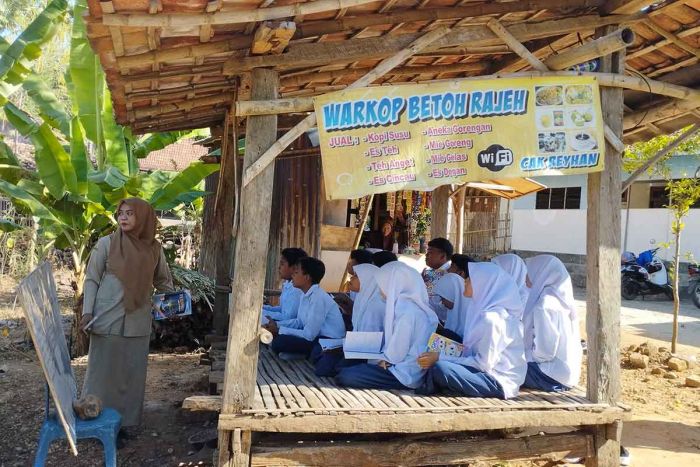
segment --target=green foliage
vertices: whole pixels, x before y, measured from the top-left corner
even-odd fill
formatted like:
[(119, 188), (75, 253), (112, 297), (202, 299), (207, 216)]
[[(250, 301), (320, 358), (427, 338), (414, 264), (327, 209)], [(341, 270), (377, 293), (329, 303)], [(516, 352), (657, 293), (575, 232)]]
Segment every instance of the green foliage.
[[(669, 135), (660, 135), (648, 141), (636, 143), (627, 147), (623, 155), (623, 168), (627, 173), (632, 173), (643, 165), (652, 157), (680, 136), (688, 128), (684, 128)], [(700, 149), (700, 133), (698, 133), (688, 139), (679, 145), (676, 149), (660, 159), (657, 163), (651, 166), (648, 171), (650, 175), (655, 174), (667, 179), (670, 177), (670, 172), (667, 163), (674, 155), (683, 154), (697, 154)]]
[(191, 294), (193, 302), (202, 302), (207, 303), (213, 310), (213, 305), (215, 290), (214, 280), (196, 271), (184, 268), (171, 262), (170, 268), (175, 286), (189, 290)]
[(672, 210), (674, 216), (674, 220), (672, 224), (672, 231), (675, 235), (684, 229), (685, 225), (682, 220), (687, 214), (693, 204), (700, 200), (700, 179), (692, 178), (683, 178), (685, 179), (673, 180), (667, 186), (669, 193), (669, 204), (668, 208)]

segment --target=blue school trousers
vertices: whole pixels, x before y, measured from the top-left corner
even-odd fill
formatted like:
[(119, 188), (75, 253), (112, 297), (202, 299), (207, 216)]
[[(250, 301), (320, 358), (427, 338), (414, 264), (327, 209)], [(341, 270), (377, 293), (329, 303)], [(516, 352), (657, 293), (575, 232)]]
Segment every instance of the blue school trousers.
[(373, 364), (364, 363), (362, 364), (341, 368), (335, 379), (340, 386), (359, 388), (376, 389), (411, 389), (404, 386), (390, 371)]
[(320, 344), (317, 342), (313, 347), (311, 352), (310, 359), (315, 369), (315, 373), (317, 376), (328, 377), (332, 377), (336, 375), (338, 371), (338, 366), (343, 360), (344, 355), (342, 349), (343, 348), (334, 349), (324, 352)]
[(428, 394), (440, 389), (458, 393), (460, 395), (472, 397), (493, 397), (504, 399), (505, 397), (503, 390), (500, 385), (493, 377), (486, 373), (478, 370), (472, 367), (464, 366), (457, 363), (442, 360), (438, 360), (434, 366), (428, 371), (426, 383), (418, 393)]
[(310, 354), (315, 344), (317, 344), (317, 340), (309, 341), (301, 337), (290, 335), (284, 335), (278, 334), (273, 340), (270, 346), (273, 351), (277, 353), (284, 352), (298, 354), (302, 354), (308, 357)]
[(526, 388), (535, 389), (550, 392), (562, 392), (570, 390), (571, 388), (560, 383), (544, 373), (536, 362), (528, 362), (528, 366), (525, 380), (522, 386)]

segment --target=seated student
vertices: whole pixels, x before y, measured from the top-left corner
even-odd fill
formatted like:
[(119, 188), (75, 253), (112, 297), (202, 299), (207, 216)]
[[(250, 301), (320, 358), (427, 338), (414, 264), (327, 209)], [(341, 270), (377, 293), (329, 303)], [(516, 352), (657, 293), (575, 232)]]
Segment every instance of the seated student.
[(352, 330), (362, 332), (383, 332), (384, 326), (385, 303), (381, 296), (377, 283), (376, 278), (379, 268), (371, 264), (358, 264), (353, 267), (353, 276), (350, 281), (350, 290), (357, 293), (353, 306), (352, 313)]
[(467, 272), (467, 267), (470, 262), (476, 262), (473, 258), (467, 255), (459, 254), (455, 254), (451, 256), (450, 266), (447, 273), (454, 273), (465, 279), (468, 277)]
[(432, 307), (441, 322), (445, 321), (447, 313), (446, 309), (442, 304), (440, 298), (435, 295), (433, 289), (434, 285), (440, 278), (446, 274), (451, 265), (450, 260), (453, 254), (453, 246), (446, 238), (435, 238), (428, 242), (428, 246), (425, 258), (425, 262), (428, 267), (421, 273), (428, 293), (430, 306)]
[(381, 294), (385, 297), (384, 342), (382, 350), (383, 358), (377, 362), (369, 362), (341, 369), (335, 380), (342, 386), (361, 388), (394, 389), (416, 388), (421, 384), (425, 371), (418, 366), (417, 357), (426, 348), (430, 335), (435, 331), (438, 321), (428, 302), (428, 297), (420, 275), (411, 267), (397, 261), (386, 264), (376, 274), (376, 280)]
[[(272, 350), (278, 353), (291, 353), (309, 356), (316, 345), (319, 349), (318, 338), (343, 338), (345, 334), (345, 326), (339, 308), (330, 295), (320, 288), (319, 284), (325, 273), (325, 265), (319, 260), (311, 257), (301, 258), (292, 276), (293, 285), (300, 289), (303, 293), (296, 318), (280, 322), (270, 321), (265, 327), (275, 336), (271, 344)], [(314, 362), (316, 365), (323, 355), (317, 355)]]
[(394, 261), (398, 261), (397, 255), (389, 251), (381, 251), (373, 254), (372, 259), (372, 263), (376, 266), (380, 268), (386, 264)]
[(434, 293), (441, 298), (443, 304), (448, 311), (444, 326), (439, 326), (436, 332), (441, 335), (461, 343), (463, 335), (466, 318), (471, 301), (471, 299), (464, 296), (464, 278), (455, 273), (448, 273), (437, 282), (434, 288)]
[(421, 354), (417, 361), (421, 367), (429, 370), (425, 383), (417, 392), (428, 395), (442, 389), (473, 397), (497, 397), (503, 399), (515, 397), (525, 377), (527, 367), (524, 354), (521, 318), (523, 309), (517, 289), (511, 277), (495, 264), (487, 263), (469, 263), (468, 268), (469, 277), (465, 281), (465, 296), (473, 298), (464, 328), (463, 352), (461, 357), (448, 356), (433, 352)]
[[(346, 270), (348, 274), (353, 275), (353, 267), (360, 264), (372, 264), (373, 254), (365, 249), (355, 249), (350, 252), (350, 257), (347, 265)], [(348, 295), (353, 302), (356, 298), (357, 293), (351, 290)]]
[(527, 275), (531, 288), (523, 318), (525, 350), (528, 366), (527, 376), (522, 386), (547, 391), (565, 391), (579, 383), (582, 355), (579, 326), (571, 279), (565, 267), (559, 259), (550, 255), (539, 255), (527, 260)]
[(504, 254), (492, 258), (491, 262), (498, 265), (508, 273), (514, 280), (518, 288), (523, 306), (527, 303), (529, 292), (529, 290), (526, 284), (527, 271), (527, 267), (524, 261), (518, 255), (512, 254)]
[(299, 305), (303, 293), (300, 289), (295, 288), (291, 280), (293, 271), (300, 259), (308, 256), (306, 252), (300, 248), (286, 248), (281, 251), (278, 269), (280, 276), (284, 281), (282, 287), (279, 306), (263, 305), (263, 316), (276, 321), (292, 319), (296, 317)]

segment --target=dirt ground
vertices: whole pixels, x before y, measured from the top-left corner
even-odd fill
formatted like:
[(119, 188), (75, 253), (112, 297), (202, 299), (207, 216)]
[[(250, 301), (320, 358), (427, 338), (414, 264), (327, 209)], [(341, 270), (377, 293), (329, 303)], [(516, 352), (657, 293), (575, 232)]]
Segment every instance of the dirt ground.
[[(624, 302), (621, 312), (623, 361), (622, 382), (622, 401), (633, 408), (632, 420), (624, 425), (623, 443), (632, 453), (633, 465), (650, 466), (697, 467), (700, 463), (700, 390), (684, 387), (685, 377), (691, 374), (700, 375), (700, 365), (677, 374), (677, 380), (650, 374), (653, 368), (666, 369), (664, 353), (652, 357), (650, 366), (645, 369), (631, 369), (627, 361), (629, 347), (647, 343), (660, 347), (668, 347), (671, 303), (658, 301)], [(214, 414), (188, 413), (180, 408), (182, 400), (189, 395), (207, 393), (207, 368), (198, 365), (199, 355), (150, 354), (144, 420), (136, 438), (119, 451), (119, 466), (210, 466), (214, 446), (187, 441), (216, 429), (216, 420)], [(25, 342), (27, 338), (19, 308), (13, 308), (15, 283), (0, 276), (0, 467), (31, 465), (40, 426), (44, 417), (45, 387), (42, 372), (33, 350)], [(79, 458), (71, 456), (66, 442), (57, 442), (52, 447), (47, 465), (63, 467), (102, 466), (102, 449), (98, 442), (79, 441)], [(700, 359), (700, 311), (688, 302), (684, 302), (681, 311), (680, 347), (678, 353), (684, 357)], [(82, 382), (87, 359), (79, 358), (72, 362), (78, 384)], [(577, 294), (579, 308), (585, 317), (585, 302), (579, 290)], [(66, 305), (70, 292), (59, 286)], [(500, 463), (496, 465), (515, 467), (516, 464)], [(66, 307), (66, 327), (70, 323)]]

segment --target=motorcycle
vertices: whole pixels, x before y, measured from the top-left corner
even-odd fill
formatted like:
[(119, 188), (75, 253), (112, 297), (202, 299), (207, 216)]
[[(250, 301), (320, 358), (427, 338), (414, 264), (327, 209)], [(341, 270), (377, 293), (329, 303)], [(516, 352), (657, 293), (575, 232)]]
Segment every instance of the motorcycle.
[(689, 283), (688, 290), (692, 300), (696, 307), (700, 308), (700, 265), (696, 264), (688, 264)]
[(627, 300), (633, 300), (640, 296), (663, 294), (669, 299), (673, 301), (673, 289), (668, 281), (669, 279), (665, 264), (655, 256), (659, 248), (640, 253), (638, 257), (631, 252), (624, 252), (622, 256), (621, 276), (621, 293), (623, 298)]

